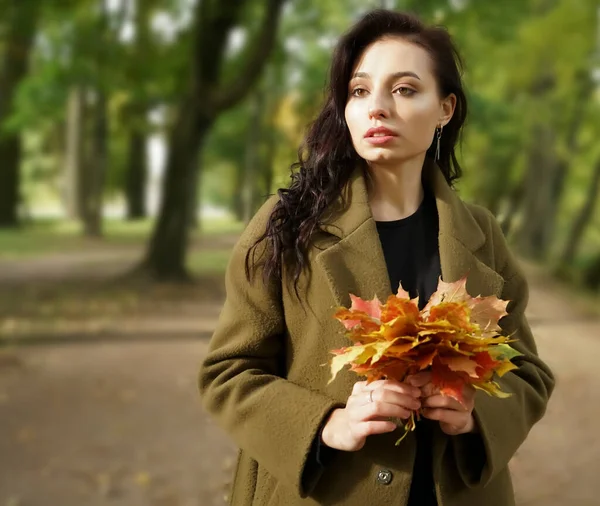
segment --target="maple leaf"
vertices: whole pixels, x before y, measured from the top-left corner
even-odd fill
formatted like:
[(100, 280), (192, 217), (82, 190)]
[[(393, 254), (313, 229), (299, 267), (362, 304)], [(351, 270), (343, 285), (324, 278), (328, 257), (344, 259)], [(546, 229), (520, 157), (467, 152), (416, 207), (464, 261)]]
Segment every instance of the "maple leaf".
[(496, 382), (491, 381), (487, 382), (471, 384), (477, 389), (484, 391), (490, 395), (501, 398), (507, 398), (511, 396), (511, 393), (503, 392), (500, 387)]
[(446, 365), (452, 371), (461, 371), (465, 373), (474, 378), (478, 378), (479, 374), (477, 373), (478, 363), (471, 358), (463, 355), (459, 355), (457, 356), (453, 356), (439, 357), (440, 362)]
[(432, 384), (437, 387), (442, 394), (454, 398), (463, 405), (465, 405), (465, 401), (463, 393), (464, 385), (469, 382), (466, 373), (458, 371), (453, 371), (447, 366), (441, 362), (439, 358), (436, 358), (433, 362), (431, 370), (432, 374)]
[(410, 299), (403, 299), (396, 295), (391, 295), (387, 300), (381, 311), (381, 321), (386, 323), (396, 319), (399, 317), (405, 317), (405, 321), (410, 322), (415, 322), (419, 320), (420, 314), (418, 306), (418, 299), (408, 300)]
[(479, 352), (474, 355), (472, 359), (476, 362), (477, 368), (477, 375), (480, 377), (484, 377), (488, 372), (493, 370), (500, 365), (500, 362), (493, 359), (487, 351), (482, 351), (484, 352)]
[(501, 331), (498, 321), (503, 317), (507, 315), (506, 309), (509, 301), (504, 301), (492, 295), (487, 297), (477, 297), (470, 300), (467, 303), (471, 309), (470, 318), (471, 322), (479, 326), (481, 330), (482, 335), (486, 336), (493, 335)]
[(501, 377), (508, 372), (513, 370), (518, 369), (518, 366), (510, 361), (506, 361), (502, 362), (494, 371), (499, 377)]
[(421, 312), (427, 320), (431, 308), (436, 306), (444, 302), (463, 302), (468, 300), (471, 298), (466, 289), (467, 275), (453, 283), (444, 282), (440, 276), (438, 279), (438, 285), (436, 291), (431, 296), (428, 302)]
[(352, 304), (350, 310), (355, 311), (364, 312), (372, 318), (377, 320), (381, 320), (381, 304), (377, 297), (376, 297), (370, 301), (366, 301), (350, 293), (350, 297)]
[(339, 308), (333, 316), (340, 321), (346, 329), (350, 330), (358, 326), (362, 327), (362, 329), (368, 331), (368, 332), (377, 330), (380, 326), (380, 322), (368, 314), (362, 311), (353, 310), (349, 310), (345, 308)]
[(461, 329), (465, 331), (473, 331), (473, 325), (471, 325), (470, 318), (471, 308), (464, 302), (445, 302), (431, 308), (427, 320), (429, 322), (433, 322), (446, 321), (453, 326)]
[(496, 346), (494, 346), (489, 349), (488, 352), (495, 360), (510, 360), (523, 354), (506, 344), (499, 344)]

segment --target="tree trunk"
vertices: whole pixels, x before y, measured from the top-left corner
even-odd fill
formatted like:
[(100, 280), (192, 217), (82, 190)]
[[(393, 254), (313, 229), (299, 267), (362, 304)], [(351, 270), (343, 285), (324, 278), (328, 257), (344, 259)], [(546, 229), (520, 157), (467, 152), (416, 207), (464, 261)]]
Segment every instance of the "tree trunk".
[(505, 216), (501, 223), (502, 230), (505, 236), (507, 236), (511, 233), (514, 220), (520, 209), (523, 200), (523, 196), (525, 192), (526, 176), (524, 175), (518, 183), (511, 189), (508, 202), (508, 208)]
[(242, 192), (242, 190), (245, 178), (245, 170), (246, 168), (245, 163), (240, 162), (236, 164), (235, 177), (234, 191), (232, 197), (232, 207), (235, 217), (237, 221), (243, 222), (244, 218), (244, 202)]
[(125, 191), (127, 206), (127, 218), (130, 220), (136, 220), (146, 218), (146, 213), (145, 196), (147, 180), (146, 135), (138, 129), (133, 128), (129, 134), (129, 149)]
[(94, 118), (91, 148), (91, 156), (86, 173), (85, 192), (84, 232), (86, 236), (95, 237), (100, 237), (102, 233), (103, 195), (104, 184), (108, 161), (108, 126), (106, 94), (99, 90), (94, 108)]
[(598, 160), (595, 166), (591, 181), (588, 187), (585, 201), (579, 212), (573, 221), (568, 238), (561, 256), (560, 266), (566, 267), (572, 264), (584, 235), (585, 229), (592, 220), (600, 189), (600, 160)]
[(185, 257), (189, 236), (189, 226), (191, 210), (190, 199), (190, 185), (196, 181), (194, 172), (198, 169), (198, 156), (201, 145), (211, 125), (210, 121), (200, 117), (198, 110), (190, 105), (192, 101), (188, 99), (183, 104), (180, 110), (178, 120), (174, 127), (169, 140), (169, 149), (163, 185), (164, 189), (158, 220), (151, 239), (149, 249), (141, 267), (157, 279), (185, 280), (189, 278), (185, 265)]
[(597, 255), (592, 262), (589, 267), (585, 270), (583, 281), (585, 286), (593, 290), (597, 290), (600, 289), (600, 255)]
[(18, 215), (20, 184), (20, 171), (22, 148), (20, 132), (9, 132), (2, 129), (4, 123), (12, 112), (13, 102), (17, 88), (28, 72), (30, 54), (36, 29), (40, 5), (39, 1), (32, 0), (27, 2), (11, 2), (2, 14), (8, 25), (6, 38), (3, 45), (5, 54), (0, 55), (0, 62), (4, 63), (0, 70), (0, 227), (18, 226)]
[(250, 126), (246, 141), (246, 146), (244, 164), (245, 168), (244, 173), (244, 183), (241, 189), (241, 194), (243, 205), (243, 222), (247, 224), (254, 215), (257, 189), (257, 179), (259, 159), (259, 145), (261, 134), (261, 113), (264, 100), (262, 95), (262, 91), (259, 87), (253, 94), (251, 98), (250, 111)]
[(548, 221), (550, 217), (552, 199), (555, 198), (554, 191), (559, 165), (552, 147), (555, 140), (555, 133), (549, 125), (536, 125), (526, 173), (523, 215), (517, 241), (519, 250), (523, 255), (536, 260), (545, 260), (550, 242)]
[(83, 91), (79, 85), (71, 89), (69, 96), (67, 105), (66, 132), (66, 152), (64, 170), (64, 197), (67, 216), (72, 219), (83, 219), (83, 206), (84, 202), (83, 193), (84, 141), (84, 128), (85, 122), (84, 118), (85, 106)]
[(187, 89), (169, 138), (169, 150), (162, 199), (158, 218), (149, 245), (148, 250), (139, 270), (161, 280), (184, 280), (189, 278), (185, 264), (185, 257), (189, 236), (189, 225), (194, 205), (194, 191), (198, 191), (199, 154), (203, 142), (212, 124), (219, 114), (240, 102), (247, 94), (260, 75), (275, 41), (279, 17), (284, 0), (266, 0), (264, 19), (257, 36), (247, 44), (243, 67), (235, 76), (244, 75), (244, 80), (237, 78), (225, 83), (221, 72), (226, 56), (226, 46), (228, 34), (238, 24), (245, 2), (238, 0), (228, 0), (217, 3), (197, 2), (194, 17), (193, 27), (195, 39)]

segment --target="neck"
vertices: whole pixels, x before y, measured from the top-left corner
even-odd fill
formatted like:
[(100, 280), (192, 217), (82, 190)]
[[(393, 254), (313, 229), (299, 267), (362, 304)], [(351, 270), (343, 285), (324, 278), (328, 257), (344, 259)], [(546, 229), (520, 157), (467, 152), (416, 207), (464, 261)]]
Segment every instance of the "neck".
[(369, 203), (373, 217), (377, 221), (391, 221), (403, 219), (415, 213), (423, 199), (424, 193), (421, 178), (424, 158), (408, 160), (400, 164), (392, 165), (369, 164), (369, 169), (371, 184), (369, 191)]

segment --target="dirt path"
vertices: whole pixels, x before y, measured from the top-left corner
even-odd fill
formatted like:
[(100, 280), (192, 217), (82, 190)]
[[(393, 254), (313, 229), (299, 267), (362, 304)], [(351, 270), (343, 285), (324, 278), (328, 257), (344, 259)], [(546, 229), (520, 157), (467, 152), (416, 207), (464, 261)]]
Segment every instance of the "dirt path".
[[(233, 445), (200, 409), (195, 383), (197, 368), (207, 346), (207, 339), (174, 341), (125, 341), (20, 348), (0, 356), (0, 506), (221, 506), (232, 463)], [(600, 382), (596, 362), (600, 352), (600, 319), (573, 303), (568, 295), (533, 275), (529, 315), (542, 357), (553, 367), (559, 382), (545, 419), (536, 426), (512, 463), (519, 506), (591, 506), (600, 503), (600, 447), (595, 428), (600, 407)]]
[(207, 345), (206, 341), (134, 342), (23, 348), (18, 353), (18, 362), (0, 367), (0, 506), (214, 506), (221, 505), (232, 462), (233, 448), (224, 436), (203, 413), (200, 407), (195, 383), (197, 367)]

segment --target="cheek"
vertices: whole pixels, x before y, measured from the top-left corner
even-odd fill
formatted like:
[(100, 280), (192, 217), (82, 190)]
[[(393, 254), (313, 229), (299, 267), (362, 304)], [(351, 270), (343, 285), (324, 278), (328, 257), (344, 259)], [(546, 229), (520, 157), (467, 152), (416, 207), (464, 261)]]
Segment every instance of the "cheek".
[(350, 132), (350, 134), (353, 140), (360, 136), (360, 132), (362, 127), (361, 113), (360, 108), (357, 103), (352, 103), (346, 106), (345, 113), (345, 117), (347, 126)]
[(408, 129), (407, 134), (411, 136), (415, 141), (422, 141), (418, 143), (429, 144), (433, 137), (439, 114), (437, 108), (428, 101), (415, 101), (405, 108), (400, 113)]

